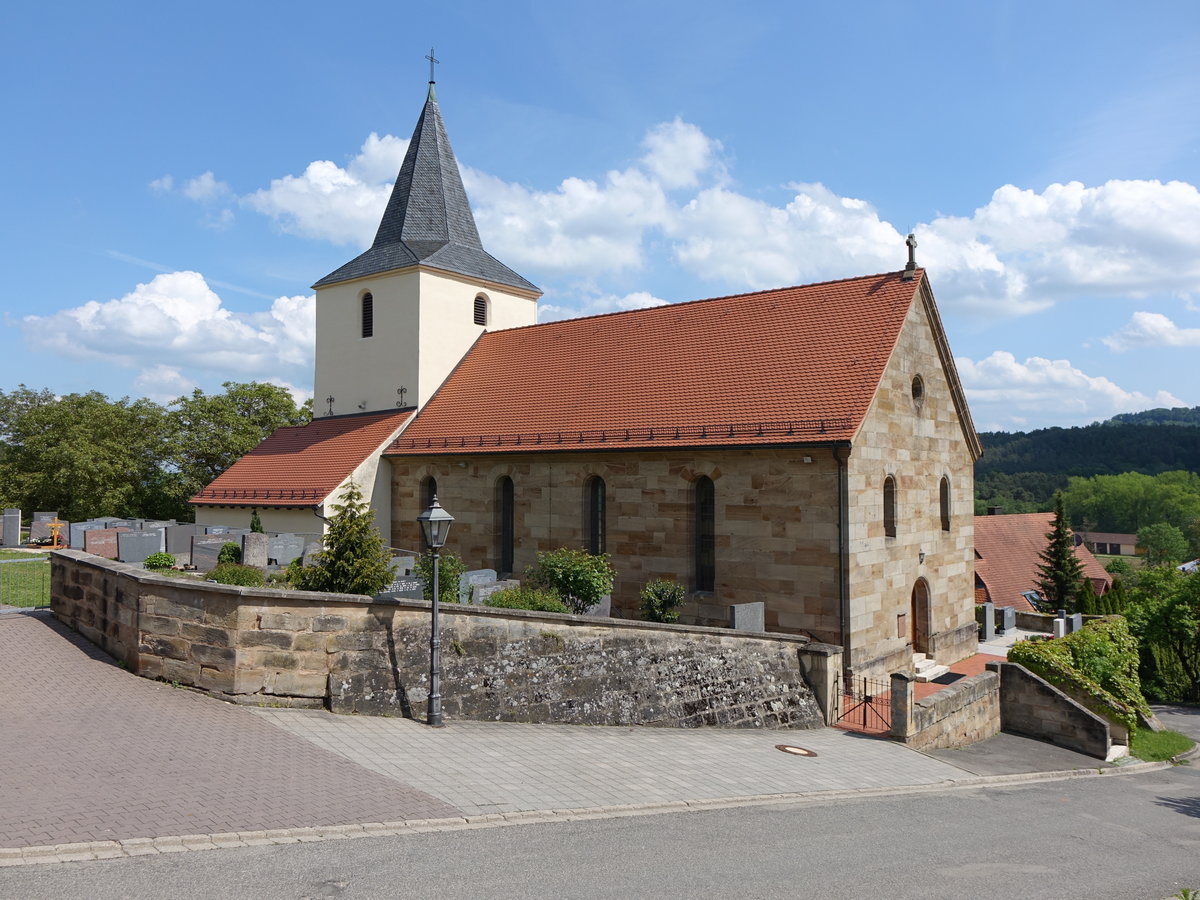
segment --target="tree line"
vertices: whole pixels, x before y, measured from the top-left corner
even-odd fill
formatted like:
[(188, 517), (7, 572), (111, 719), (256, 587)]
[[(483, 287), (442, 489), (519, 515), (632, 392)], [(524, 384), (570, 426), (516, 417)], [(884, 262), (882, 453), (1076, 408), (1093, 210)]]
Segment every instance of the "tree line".
[(226, 382), (222, 393), (205, 394), (200, 388), (165, 405), (142, 398), (113, 400), (96, 391), (57, 396), (47, 389), (34, 390), (23, 385), (9, 392), (0, 391), (0, 504), (22, 509), (26, 516), (37, 510), (55, 510), (67, 521), (110, 515), (191, 521), (194, 514), (186, 501), (277, 428), (311, 422), (311, 401), (298, 406), (288, 390), (271, 384)]

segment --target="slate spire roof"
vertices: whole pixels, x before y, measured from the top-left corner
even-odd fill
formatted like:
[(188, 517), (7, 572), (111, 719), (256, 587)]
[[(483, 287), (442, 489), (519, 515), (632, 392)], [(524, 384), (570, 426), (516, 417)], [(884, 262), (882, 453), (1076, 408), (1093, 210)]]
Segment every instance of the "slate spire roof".
[(316, 288), (419, 264), (540, 294), (537, 287), (484, 251), (431, 82), (426, 100), (371, 248), (314, 284)]

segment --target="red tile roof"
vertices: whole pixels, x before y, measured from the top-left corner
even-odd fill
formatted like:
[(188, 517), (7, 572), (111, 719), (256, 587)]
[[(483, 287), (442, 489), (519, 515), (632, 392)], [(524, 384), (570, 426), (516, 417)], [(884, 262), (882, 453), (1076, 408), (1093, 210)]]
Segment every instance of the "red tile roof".
[(865, 416), (924, 274), (908, 282), (894, 273), (732, 296), (485, 333), (404, 433), (386, 452), (390, 455), (566, 449), (583, 445), (621, 448), (833, 442), (852, 439)]
[(413, 414), (408, 410), (319, 418), (305, 426), (280, 428), (190, 500), (191, 504), (279, 507), (310, 507), (320, 503), (370, 455), (386, 443)]
[[(1053, 513), (1037, 513), (984, 516), (975, 517), (976, 576), (986, 587), (988, 599), (998, 607), (1013, 607), (1025, 611), (1033, 611), (1033, 606), (1022, 596), (1023, 592), (1037, 589), (1039, 554), (1047, 548), (1047, 535), (1052, 529)], [(1097, 593), (1104, 593), (1111, 585), (1111, 577), (1085, 546), (1077, 546), (1074, 552), (1083, 565), (1085, 574), (1092, 582)]]

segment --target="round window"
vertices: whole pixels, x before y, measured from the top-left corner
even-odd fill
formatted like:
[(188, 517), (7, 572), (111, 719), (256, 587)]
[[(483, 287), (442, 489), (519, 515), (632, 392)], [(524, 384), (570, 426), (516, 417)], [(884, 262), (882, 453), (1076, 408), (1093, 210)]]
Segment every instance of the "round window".
[(915, 404), (919, 407), (923, 401), (925, 392), (923, 380), (918, 374), (912, 379), (911, 389), (912, 397)]

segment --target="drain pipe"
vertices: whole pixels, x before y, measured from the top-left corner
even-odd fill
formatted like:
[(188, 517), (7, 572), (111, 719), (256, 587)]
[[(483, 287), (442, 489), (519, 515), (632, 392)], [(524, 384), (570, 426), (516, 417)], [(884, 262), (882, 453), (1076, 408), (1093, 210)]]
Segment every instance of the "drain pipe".
[(844, 677), (849, 677), (851, 655), (850, 602), (848, 588), (848, 501), (847, 460), (850, 448), (848, 444), (844, 447), (834, 446), (832, 450), (837, 467), (838, 543), (838, 585), (840, 612), (841, 640), (843, 651), (843, 667)]

